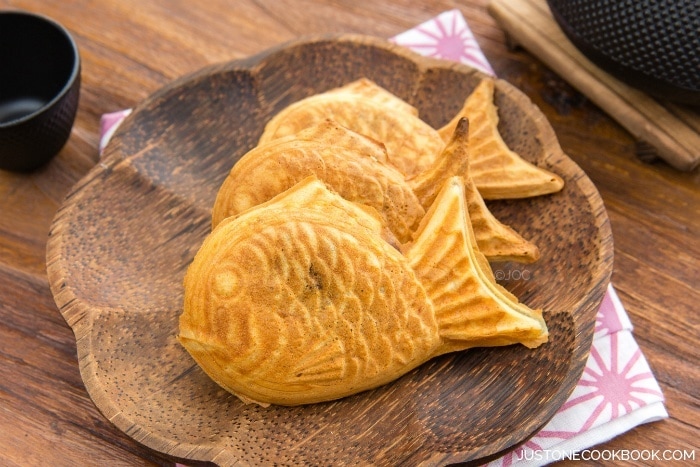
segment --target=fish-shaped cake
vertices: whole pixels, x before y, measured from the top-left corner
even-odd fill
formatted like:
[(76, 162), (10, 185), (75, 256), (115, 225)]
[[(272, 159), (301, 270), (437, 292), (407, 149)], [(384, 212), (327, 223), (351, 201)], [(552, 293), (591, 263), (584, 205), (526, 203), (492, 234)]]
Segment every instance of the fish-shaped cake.
[(301, 130), (295, 134), (260, 144), (244, 155), (233, 167), (219, 189), (212, 212), (212, 225), (215, 226), (225, 218), (237, 214), (269, 200), (310, 175), (316, 176), (330, 188), (348, 200), (374, 207), (401, 244), (411, 241), (420, 221), (431, 205), (439, 188), (449, 176), (461, 175), (466, 178), (468, 205), (478, 245), (490, 261), (504, 261), (533, 262), (539, 258), (539, 249), (511, 228), (500, 222), (489, 210), (468, 175), (469, 153), (468, 147), (469, 127), (466, 119), (455, 126), (452, 138), (429, 169), (414, 177), (407, 178), (387, 161), (387, 150), (381, 143), (342, 126), (330, 119)]
[(262, 144), (281, 137), (292, 135), (303, 129), (325, 120), (330, 119), (356, 132), (377, 140), (386, 146), (389, 157), (389, 162), (407, 176), (415, 175), (431, 166), (435, 158), (443, 150), (445, 143), (438, 132), (419, 118), (417, 110), (401, 99), (366, 78), (361, 79), (344, 86), (310, 96), (293, 103), (279, 112), (268, 121), (260, 138), (258, 144)]
[(219, 189), (212, 211), (212, 225), (215, 226), (224, 219), (267, 201), (313, 174), (346, 199), (375, 208), (401, 242), (409, 241), (426, 211), (403, 175), (386, 161), (387, 153), (383, 145), (365, 136), (352, 131), (329, 119), (308, 127), (293, 135), (260, 144), (244, 155), (233, 167)]
[(397, 248), (376, 210), (350, 202), (334, 193), (316, 178), (310, 176), (272, 200), (220, 222), (206, 238), (187, 271), (184, 281), (185, 298), (178, 339), (199, 365), (215, 382), (247, 403), (297, 405), (337, 399), (388, 383), (436, 356), (473, 347), (517, 344), (535, 348), (547, 340), (548, 333), (541, 311), (528, 308), (495, 281), (485, 257), (478, 250), (469, 220), (462, 178), (454, 176), (447, 180), (421, 223), (415, 241)]
[(465, 116), (470, 122), (472, 136), (470, 140), (471, 166), (471, 177), (484, 199), (499, 199), (520, 198), (548, 194), (561, 190), (564, 184), (560, 176), (527, 161), (507, 146), (498, 130), (498, 110), (494, 103), (495, 81), (490, 78), (483, 79), (465, 101), (461, 110), (443, 127), (435, 129), (419, 118), (417, 109), (370, 80), (362, 78), (344, 86), (308, 97), (293, 103), (278, 113), (268, 122), (260, 139), (260, 144), (285, 136), (291, 135), (322, 120), (329, 118), (357, 132), (368, 136), (385, 144), (390, 162), (408, 177), (414, 176), (430, 168), (452, 136), (457, 122)]

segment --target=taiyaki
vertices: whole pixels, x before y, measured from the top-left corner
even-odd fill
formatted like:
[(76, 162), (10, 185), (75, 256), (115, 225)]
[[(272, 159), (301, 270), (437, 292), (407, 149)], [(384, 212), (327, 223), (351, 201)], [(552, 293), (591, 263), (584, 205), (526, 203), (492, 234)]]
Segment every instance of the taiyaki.
[(494, 79), (484, 78), (465, 101), (462, 108), (449, 123), (438, 129), (434, 129), (419, 118), (417, 109), (370, 80), (363, 78), (343, 86), (299, 100), (281, 111), (268, 122), (259, 141), (263, 143), (282, 136), (289, 135), (326, 118), (330, 118), (359, 133), (367, 135), (385, 144), (390, 162), (408, 177), (414, 176), (430, 168), (452, 136), (458, 121), (465, 116), (470, 121), (471, 131), (471, 178), (484, 199), (520, 198), (553, 193), (563, 188), (563, 180), (558, 175), (532, 164), (510, 149), (503, 140), (498, 129), (498, 113), (494, 101)]
[(387, 153), (383, 145), (374, 140), (350, 130), (331, 120), (325, 120), (308, 127), (295, 134), (260, 144), (247, 153), (235, 164), (219, 189), (212, 212), (212, 225), (215, 226), (224, 219), (269, 200), (293, 186), (310, 175), (314, 175), (346, 199), (375, 208), (401, 242), (408, 242), (426, 211), (402, 175), (395, 167), (386, 162)]
[(292, 135), (305, 128), (329, 118), (356, 132), (377, 140), (386, 146), (390, 163), (407, 176), (415, 175), (431, 166), (439, 153), (443, 150), (445, 143), (438, 132), (418, 117), (416, 109), (388, 91), (365, 78), (356, 82), (302, 99), (286, 107), (268, 121), (258, 142), (259, 146), (279, 137)]
[(497, 108), (494, 103), (494, 92), (495, 84), (493, 79), (483, 79), (467, 98), (460, 112), (446, 125), (438, 130), (444, 141), (449, 141), (456, 126), (461, 118), (468, 118), (470, 122), (470, 161), (471, 177), (484, 199), (505, 199), (522, 198), (553, 193), (561, 190), (564, 185), (563, 179), (556, 174), (532, 164), (510, 149), (504, 141), (497, 127), (499, 119)]
[(347, 93), (352, 95), (370, 99), (387, 108), (418, 117), (419, 113), (418, 109), (374, 82), (366, 78), (361, 78), (341, 87), (329, 90), (327, 94), (340, 93)]
[(184, 281), (184, 303), (178, 339), (199, 365), (214, 381), (246, 402), (262, 404), (297, 405), (337, 399), (389, 383), (437, 355), (478, 346), (521, 344), (531, 348), (546, 342), (548, 334), (541, 310), (532, 310), (495, 282), (487, 261), (478, 250), (469, 221), (463, 182), (459, 176), (448, 179), (421, 223), (417, 240), (398, 249), (385, 235), (381, 218), (373, 209), (357, 205), (332, 192), (316, 177), (310, 177), (264, 204), (221, 222), (206, 238), (187, 271)]
[[(342, 126), (329, 119), (301, 130), (295, 134), (260, 144), (247, 153), (236, 163), (219, 189), (212, 212), (212, 226), (216, 225), (227, 217), (238, 214), (270, 199), (288, 189), (309, 175), (314, 175), (345, 199), (375, 208), (401, 244), (411, 241), (420, 221), (432, 203), (440, 186), (452, 175), (468, 176), (468, 124), (466, 120), (455, 127), (454, 135), (430, 169), (415, 177), (407, 179), (387, 161), (387, 151), (381, 143)], [(472, 182), (468, 180), (468, 206), (479, 248), (492, 261), (511, 260), (521, 262), (533, 262), (540, 256), (536, 246), (496, 219), (488, 209)]]

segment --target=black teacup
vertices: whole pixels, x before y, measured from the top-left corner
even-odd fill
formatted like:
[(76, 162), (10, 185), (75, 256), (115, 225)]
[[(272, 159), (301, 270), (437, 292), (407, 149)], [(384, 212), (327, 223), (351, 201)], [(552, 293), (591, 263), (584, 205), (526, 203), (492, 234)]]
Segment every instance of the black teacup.
[(30, 171), (44, 165), (62, 149), (68, 139), (74, 122), (79, 100), (80, 76), (80, 59), (76, 44), (66, 29), (51, 19), (32, 13), (17, 11), (0, 11), (0, 169), (22, 172)]

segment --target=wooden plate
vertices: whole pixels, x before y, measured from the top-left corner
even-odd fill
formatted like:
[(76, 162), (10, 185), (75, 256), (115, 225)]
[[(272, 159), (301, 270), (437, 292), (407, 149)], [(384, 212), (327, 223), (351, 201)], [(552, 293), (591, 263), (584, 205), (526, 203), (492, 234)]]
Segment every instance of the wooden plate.
[(439, 127), (455, 114), (483, 74), (462, 65), (423, 58), (380, 39), (338, 34), (291, 42), (251, 58), (213, 66), (171, 83), (137, 107), (117, 131), (102, 161), (74, 187), (54, 219), (48, 243), (47, 264), (52, 292), (63, 316), (75, 332), (82, 376), (90, 395), (103, 415), (135, 440), (175, 458), (212, 461), (219, 464), (420, 464), (432, 465), (485, 460), (518, 446), (547, 422), (568, 397), (582, 373), (591, 343), (595, 316), (612, 270), (612, 238), (604, 205), (591, 181), (559, 148), (549, 123), (525, 96), (505, 81), (498, 81), (496, 95), (504, 140), (528, 159), (563, 176), (567, 187), (558, 194), (523, 200), (491, 203), (493, 213), (539, 245), (543, 257), (534, 265), (493, 264), (494, 271), (500, 282), (531, 306), (544, 308), (551, 335), (549, 343), (533, 351), (520, 347), (477, 349), (437, 358), (387, 386), (338, 401), (293, 408), (247, 406), (211, 382), (176, 341), (184, 272), (209, 229), (211, 209), (219, 186), (237, 159), (256, 144), (266, 120), (291, 102), (365, 76), (417, 106), (426, 122)]

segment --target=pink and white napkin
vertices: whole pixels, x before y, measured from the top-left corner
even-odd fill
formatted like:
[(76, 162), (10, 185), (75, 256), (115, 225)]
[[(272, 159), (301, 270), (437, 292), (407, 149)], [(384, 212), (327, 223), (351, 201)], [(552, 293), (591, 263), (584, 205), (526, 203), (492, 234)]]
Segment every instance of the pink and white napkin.
[[(488, 464), (489, 467), (512, 466), (538, 466), (565, 459), (585, 459), (588, 451), (588, 458), (595, 459), (596, 454), (590, 452), (592, 447), (613, 438), (642, 424), (667, 418), (663, 395), (632, 333), (632, 324), (612, 285), (608, 289), (597, 315), (594, 338), (588, 361), (581, 379), (568, 400), (543, 429), (518, 449)], [(455, 9), (442, 14), (390, 39), (394, 43), (404, 46), (422, 55), (460, 62), (474, 67), (488, 74), (495, 75), (460, 11)], [(126, 109), (103, 115), (101, 122), (100, 154), (123, 119), (132, 111)]]

